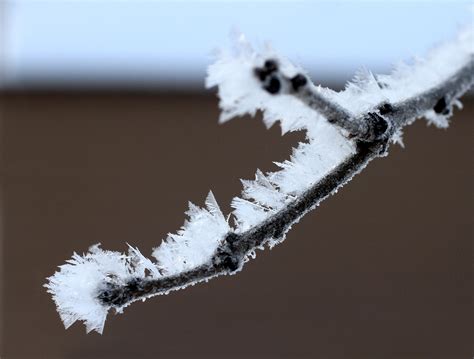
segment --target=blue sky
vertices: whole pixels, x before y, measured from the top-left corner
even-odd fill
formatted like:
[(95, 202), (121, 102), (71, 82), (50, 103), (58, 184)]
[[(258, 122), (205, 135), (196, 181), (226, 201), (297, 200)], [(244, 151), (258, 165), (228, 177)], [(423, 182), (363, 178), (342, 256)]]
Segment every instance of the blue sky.
[(1, 51), (4, 81), (7, 85), (50, 84), (126, 84), (136, 86), (202, 86), (206, 67), (212, 60), (212, 50), (220, 46), (229, 46), (229, 32), (237, 28), (258, 45), (268, 40), (278, 50), (310, 70), (313, 75), (323, 80), (348, 80), (357, 69), (364, 66), (376, 72), (386, 72), (394, 62), (421, 55), (432, 46), (453, 37), (462, 24), (473, 24), (472, 2), (468, 1), (342, 1), (219, 1), (116, 1), (112, 0), (66, 1), (19, 0), (3, 1), (2, 38)]

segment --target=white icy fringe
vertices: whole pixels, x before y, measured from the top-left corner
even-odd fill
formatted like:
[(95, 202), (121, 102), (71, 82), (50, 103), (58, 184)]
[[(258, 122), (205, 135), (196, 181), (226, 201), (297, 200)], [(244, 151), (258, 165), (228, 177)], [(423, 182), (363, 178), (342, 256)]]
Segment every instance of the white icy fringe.
[(199, 266), (209, 261), (220, 243), (230, 228), (219, 207), (211, 191), (205, 201), (207, 209), (200, 208), (189, 202), (189, 210), (186, 212), (191, 221), (186, 221), (183, 227), (179, 230), (177, 234), (169, 234), (166, 240), (158, 247), (154, 249), (153, 256), (158, 260), (158, 266), (164, 275), (173, 275)]
[[(448, 79), (471, 59), (474, 54), (474, 25), (471, 24), (460, 32), (455, 40), (434, 48), (427, 54), (426, 58), (414, 58), (411, 65), (400, 61), (390, 75), (375, 75), (366, 70), (360, 71), (352, 82), (348, 83), (344, 91), (336, 92), (329, 89), (323, 89), (325, 95), (342, 106), (355, 115), (365, 113), (382, 102), (397, 103), (413, 97), (425, 91), (438, 85)], [(434, 111), (429, 111), (425, 116), (429, 122), (443, 128), (448, 126), (447, 116), (434, 114)]]
[(198, 266), (208, 262), (225, 235), (230, 229), (216, 202), (214, 195), (210, 192), (206, 199), (206, 210), (189, 203), (188, 219), (177, 234), (169, 234), (167, 239), (158, 247), (154, 249), (153, 256), (157, 259), (157, 264), (143, 256), (137, 248), (129, 247), (128, 255), (117, 252), (103, 250), (97, 245), (92, 246), (86, 254), (82, 256), (74, 253), (72, 258), (62, 265), (54, 275), (48, 278), (48, 282), (45, 286), (52, 295), (63, 323), (67, 329), (77, 320), (85, 322), (87, 332), (94, 330), (102, 334), (106, 317), (110, 307), (102, 305), (97, 298), (100, 289), (108, 283), (121, 285), (134, 278), (158, 278), (178, 273)]

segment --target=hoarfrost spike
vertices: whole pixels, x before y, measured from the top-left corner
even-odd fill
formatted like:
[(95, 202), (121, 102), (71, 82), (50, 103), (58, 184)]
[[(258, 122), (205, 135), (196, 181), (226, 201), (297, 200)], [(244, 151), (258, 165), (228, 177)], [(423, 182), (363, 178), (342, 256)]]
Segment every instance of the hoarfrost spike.
[(270, 182), (268, 179), (260, 169), (257, 169), (256, 174), (256, 182), (262, 186), (267, 188), (269, 189), (273, 189), (275, 188)]
[(206, 198), (205, 203), (208, 210), (212, 215), (216, 216), (220, 220), (225, 221), (224, 215), (223, 214), (215, 198), (215, 197), (211, 190)]

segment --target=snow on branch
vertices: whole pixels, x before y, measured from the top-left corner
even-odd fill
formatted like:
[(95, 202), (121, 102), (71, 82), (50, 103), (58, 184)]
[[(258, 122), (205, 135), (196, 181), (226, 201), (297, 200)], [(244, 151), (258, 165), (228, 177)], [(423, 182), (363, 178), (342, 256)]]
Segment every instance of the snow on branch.
[(211, 191), (206, 199), (204, 209), (189, 202), (188, 219), (176, 234), (170, 234), (153, 252), (154, 261), (142, 255), (138, 249), (130, 246), (127, 254), (104, 250), (94, 244), (85, 255), (74, 254), (44, 285), (51, 294), (66, 328), (79, 320), (84, 322), (88, 332), (92, 330), (102, 333), (109, 309), (119, 312), (133, 302), (186, 287), (222, 275), (234, 274), (265, 245), (273, 246), (282, 241), (293, 224), (346, 183), (373, 159), (386, 155), (390, 142), (401, 142), (401, 129), (423, 115), (429, 122), (441, 127), (446, 127), (454, 105), (460, 106), (459, 99), (474, 83), (473, 27), (459, 34), (457, 39), (434, 50), (423, 60), (417, 60), (411, 65), (399, 64), (391, 75), (374, 75), (367, 71), (360, 71), (341, 93), (312, 84), (306, 73), (268, 47), (257, 53), (241, 35), (233, 52), (222, 52), (208, 70), (207, 87), (217, 87), (221, 110), (220, 123), (235, 117), (262, 112), (264, 123), (269, 127), (279, 121), (283, 132), (305, 130), (307, 142), (299, 143), (288, 160), (277, 164), (281, 170), (265, 174), (258, 170), (254, 180), (243, 180), (243, 193), (232, 201), (233, 213), (225, 219)]

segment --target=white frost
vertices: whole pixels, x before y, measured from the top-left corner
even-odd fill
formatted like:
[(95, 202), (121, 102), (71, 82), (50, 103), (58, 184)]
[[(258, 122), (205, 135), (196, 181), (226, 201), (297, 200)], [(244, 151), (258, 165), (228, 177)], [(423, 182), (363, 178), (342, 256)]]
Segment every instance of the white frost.
[[(153, 256), (157, 259), (156, 263), (141, 254), (137, 248), (129, 246), (128, 254), (103, 250), (97, 245), (92, 246), (86, 254), (82, 256), (76, 253), (52, 276), (48, 278), (48, 282), (45, 286), (52, 295), (61, 318), (66, 328), (70, 327), (76, 321), (84, 321), (88, 333), (93, 330), (102, 333), (106, 317), (110, 308), (100, 302), (97, 298), (100, 289), (108, 283), (122, 285), (135, 278), (159, 278), (166, 275), (172, 275), (205, 263), (210, 259), (219, 244), (230, 229), (211, 191), (206, 199), (206, 210), (191, 204), (188, 213), (189, 219), (177, 234), (169, 234), (167, 239), (158, 247), (154, 249)], [(120, 313), (122, 308), (116, 308)]]
[(53, 275), (45, 286), (52, 295), (63, 323), (67, 329), (78, 320), (84, 321), (88, 333), (92, 330), (102, 333), (105, 321), (109, 308), (101, 304), (96, 298), (99, 288), (110, 282), (123, 285), (129, 278), (139, 275), (130, 264), (129, 257), (119, 252), (105, 251), (99, 248), (99, 245), (95, 245), (90, 248), (88, 253), (83, 256), (74, 253), (72, 259), (68, 260), (66, 265), (59, 266), (60, 270)]

